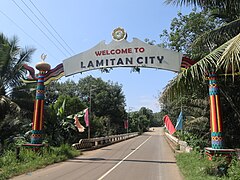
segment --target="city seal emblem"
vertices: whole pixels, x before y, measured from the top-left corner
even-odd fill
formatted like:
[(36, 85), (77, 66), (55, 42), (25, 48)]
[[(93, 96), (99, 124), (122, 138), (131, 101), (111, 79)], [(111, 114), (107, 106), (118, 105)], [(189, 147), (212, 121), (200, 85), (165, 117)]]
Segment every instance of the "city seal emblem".
[(122, 41), (122, 40), (127, 38), (127, 33), (126, 32), (123, 28), (119, 27), (115, 29), (114, 29), (112, 33), (112, 36), (113, 40), (118, 41)]

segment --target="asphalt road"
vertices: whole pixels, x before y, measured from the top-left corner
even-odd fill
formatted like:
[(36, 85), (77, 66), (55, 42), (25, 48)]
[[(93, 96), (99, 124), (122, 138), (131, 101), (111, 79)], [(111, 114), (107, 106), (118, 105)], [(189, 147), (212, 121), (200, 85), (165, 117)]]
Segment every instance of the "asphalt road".
[(176, 161), (173, 154), (163, 135), (163, 128), (155, 128), (153, 132), (148, 132), (140, 136), (109, 146), (97, 150), (85, 152), (80, 156), (64, 162), (55, 164), (39, 170), (13, 178), (15, 180), (87, 180), (161, 180), (181, 180), (183, 179), (176, 164)]

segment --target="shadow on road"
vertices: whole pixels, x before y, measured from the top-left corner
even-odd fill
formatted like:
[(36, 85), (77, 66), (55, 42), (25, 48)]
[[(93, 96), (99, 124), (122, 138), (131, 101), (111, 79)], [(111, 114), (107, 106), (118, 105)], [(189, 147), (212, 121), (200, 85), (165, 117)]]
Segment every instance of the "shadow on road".
[[(96, 163), (100, 162), (98, 163), (117, 162), (118, 162), (122, 160), (123, 159), (113, 159), (97, 158), (92, 157), (90, 158), (83, 158), (78, 157), (68, 160), (68, 162), (83, 163), (88, 163), (92, 161), (92, 162)], [(126, 159), (128, 160), (124, 160), (124, 162), (141, 163), (149, 163), (166, 164), (176, 164), (176, 161), (162, 161), (146, 160), (142, 160), (140, 159), (136, 160)]]

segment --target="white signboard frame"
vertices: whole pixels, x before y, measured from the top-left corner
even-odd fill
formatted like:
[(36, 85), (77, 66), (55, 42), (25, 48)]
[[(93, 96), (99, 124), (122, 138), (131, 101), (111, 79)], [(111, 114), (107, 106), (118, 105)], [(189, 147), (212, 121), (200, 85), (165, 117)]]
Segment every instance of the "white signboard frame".
[(77, 73), (81, 73), (86, 71), (105, 68), (124, 67), (141, 67), (152, 68), (163, 69), (176, 72), (180, 71), (182, 57), (181, 53), (159, 47), (154, 45), (150, 45), (141, 41), (135, 37), (132, 42), (128, 42), (127, 40), (123, 40), (118, 42), (113, 40), (107, 45), (104, 40), (98, 44), (94, 47), (84, 52), (78, 54), (67, 59), (63, 61), (64, 72), (65, 76), (69, 76)]

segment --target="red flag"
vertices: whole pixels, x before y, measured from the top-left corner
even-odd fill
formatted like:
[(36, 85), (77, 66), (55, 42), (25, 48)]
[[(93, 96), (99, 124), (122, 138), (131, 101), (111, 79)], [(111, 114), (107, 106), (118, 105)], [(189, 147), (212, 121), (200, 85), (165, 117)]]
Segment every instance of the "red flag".
[(84, 128), (85, 129), (80, 123), (76, 114), (74, 118), (75, 122), (74, 123), (76, 127), (77, 127), (79, 132), (84, 132)]
[(86, 124), (86, 127), (90, 126), (89, 125), (89, 115), (88, 108), (87, 108), (85, 109), (84, 110), (84, 120)]
[(128, 127), (128, 120), (124, 120), (124, 128), (127, 129)]
[(173, 125), (168, 115), (166, 115), (163, 117), (165, 125), (170, 134), (172, 135), (176, 130)]

